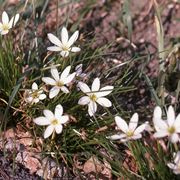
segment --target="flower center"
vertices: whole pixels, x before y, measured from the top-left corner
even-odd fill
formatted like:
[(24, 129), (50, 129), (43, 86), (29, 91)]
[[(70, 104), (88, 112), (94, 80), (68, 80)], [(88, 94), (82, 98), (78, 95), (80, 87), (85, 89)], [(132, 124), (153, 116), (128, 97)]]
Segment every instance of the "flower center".
[(97, 96), (95, 94), (91, 94), (93, 95), (90, 95), (90, 99), (93, 101), (96, 101), (97, 100)]
[(172, 126), (168, 128), (168, 132), (171, 134), (175, 133), (176, 130), (174, 126)]
[(126, 134), (128, 137), (132, 137), (134, 134), (134, 132), (132, 131), (127, 131)]
[(34, 99), (39, 97), (39, 95), (37, 91), (36, 91), (32, 93), (32, 96)]
[(65, 51), (69, 51), (70, 49), (67, 45), (63, 45), (65, 46), (62, 46), (62, 50)]
[(51, 122), (52, 125), (57, 125), (58, 124), (58, 120), (57, 119), (53, 119)]
[(62, 87), (64, 84), (62, 81), (57, 81), (56, 84), (56, 86)]
[(5, 31), (9, 30), (9, 25), (7, 24), (3, 24), (2, 26), (2, 30)]

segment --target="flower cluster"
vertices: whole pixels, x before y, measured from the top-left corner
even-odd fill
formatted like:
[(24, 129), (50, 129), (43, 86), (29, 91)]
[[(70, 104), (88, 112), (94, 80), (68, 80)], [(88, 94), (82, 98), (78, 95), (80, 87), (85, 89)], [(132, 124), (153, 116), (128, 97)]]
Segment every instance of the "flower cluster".
[[(112, 106), (111, 101), (104, 97), (110, 94), (113, 90), (114, 86), (106, 86), (100, 89), (100, 80), (98, 77), (94, 79), (91, 89), (89, 88), (87, 84), (82, 81), (86, 74), (82, 72), (82, 64), (75, 67), (75, 72), (70, 73), (72, 67), (70, 65), (66, 67), (62, 72), (59, 72), (55, 64), (50, 67), (51, 77), (42, 77), (42, 80), (45, 84), (45, 86), (50, 87), (48, 98), (50, 99), (54, 98), (61, 92), (66, 93), (64, 94), (70, 93), (70, 87), (69, 89), (70, 84), (76, 83), (78, 88), (84, 93), (87, 95), (82, 97), (81, 97), (78, 102), (79, 105), (88, 105), (88, 112), (90, 116), (94, 116), (97, 110), (97, 104), (98, 104), (104, 107), (108, 107)], [(44, 110), (43, 112), (44, 116), (41, 116), (34, 119), (35, 124), (43, 126), (48, 125), (44, 133), (44, 138), (48, 138), (52, 134), (56, 133), (59, 134), (62, 132), (62, 124), (66, 123), (69, 119), (68, 115), (63, 115), (63, 108), (60, 104), (56, 106), (54, 114), (49, 110)], [(67, 30), (64, 26), (61, 32), (61, 41), (57, 37), (50, 33), (48, 35), (49, 40), (56, 45), (46, 48), (50, 51), (60, 51), (60, 54), (63, 58), (68, 56), (70, 52), (79, 52), (81, 48), (77, 47), (71, 47), (78, 38), (79, 34), (79, 31), (77, 31), (69, 38)], [(38, 102), (47, 98), (47, 95), (43, 93), (43, 87), (39, 89), (37, 84), (34, 82), (31, 90), (26, 90), (25, 95), (25, 102), (33, 104), (38, 103)]]
[[(75, 67), (75, 72), (71, 73), (70, 72), (72, 68), (70, 65), (65, 67), (63, 71), (59, 72), (55, 64), (50, 67), (51, 77), (42, 77), (42, 81), (45, 83), (44, 86), (51, 87), (49, 91), (49, 99), (55, 98), (61, 91), (66, 94), (70, 92), (71, 89), (69, 85), (76, 83), (76, 85), (85, 95), (81, 97), (78, 101), (78, 105), (88, 106), (88, 113), (90, 117), (94, 116), (97, 111), (98, 105), (107, 108), (112, 107), (112, 102), (105, 97), (113, 92), (114, 86), (108, 85), (104, 87), (101, 87), (100, 80), (98, 77), (94, 79), (90, 88), (82, 79), (87, 75), (82, 72), (82, 64)], [(162, 117), (162, 110), (158, 105), (154, 110), (153, 119), (154, 129), (155, 131), (153, 135), (154, 138), (162, 138), (167, 137), (171, 143), (176, 143), (180, 141), (179, 135), (180, 133), (180, 114), (175, 118), (175, 112), (172, 106), (169, 106), (167, 113), (167, 118), (165, 121)], [(148, 122), (146, 122), (138, 126), (139, 117), (137, 113), (134, 113), (130, 120), (129, 124), (123, 119), (119, 116), (115, 116), (115, 119), (117, 134), (112, 135), (107, 137), (108, 139), (113, 140), (119, 140), (124, 143), (130, 140), (136, 140), (142, 138), (143, 132), (151, 129)], [(44, 138), (48, 138), (55, 133), (60, 134), (63, 129), (63, 125), (69, 121), (69, 115), (63, 115), (63, 108), (61, 104), (57, 104), (55, 108), (54, 113), (48, 109), (43, 110), (44, 115), (33, 119), (34, 123), (41, 126), (47, 126), (44, 133)], [(78, 47), (73, 45), (79, 37), (79, 31), (75, 31), (71, 37), (69, 37), (67, 29), (64, 26), (61, 31), (61, 35), (60, 39), (51, 33), (47, 35), (50, 42), (55, 45), (46, 48), (50, 51), (60, 52), (60, 56), (65, 60), (70, 54), (70, 52), (79, 52), (81, 49)], [(47, 98), (47, 96), (44, 92), (42, 87), (39, 88), (35, 81), (31, 88), (25, 91), (25, 101), (31, 104), (35, 104)], [(15, 26), (19, 19), (19, 14), (17, 14), (9, 20), (8, 14), (4, 11), (2, 14), (2, 22), (0, 22), (0, 34), (3, 35), (7, 34), (11, 28)], [(168, 163), (168, 167), (172, 169), (175, 174), (180, 174), (180, 150), (175, 154), (174, 163)]]
[[(154, 135), (153, 133), (154, 138), (161, 138), (168, 137), (169, 141), (172, 143), (176, 143), (180, 141), (179, 135), (180, 133), (180, 115), (179, 113), (177, 117), (175, 117), (175, 112), (172, 106), (169, 106), (167, 112), (167, 120), (163, 120), (162, 117), (162, 112), (161, 108), (158, 106), (154, 108), (153, 121), (155, 131)], [(115, 118), (115, 120), (117, 127), (116, 129), (121, 132), (111, 136), (107, 137), (108, 139), (113, 140), (119, 140), (122, 142), (126, 142), (130, 140), (133, 140), (140, 139), (142, 136), (143, 131), (148, 131), (153, 129), (150, 127), (148, 122), (143, 123), (143, 124), (138, 127), (137, 128), (138, 122), (138, 115), (136, 112), (131, 118), (128, 126), (127, 122), (117, 115)], [(174, 163), (167, 163), (168, 167), (172, 169), (175, 174), (180, 174), (180, 151), (178, 151), (175, 156)]]

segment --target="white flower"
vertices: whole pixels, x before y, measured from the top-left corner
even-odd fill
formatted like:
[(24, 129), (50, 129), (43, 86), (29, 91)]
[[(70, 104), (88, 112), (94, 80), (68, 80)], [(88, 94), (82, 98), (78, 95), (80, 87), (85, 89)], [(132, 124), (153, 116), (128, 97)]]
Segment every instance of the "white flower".
[(75, 72), (71, 74), (69, 74), (71, 67), (72, 66), (67, 66), (61, 74), (60, 76), (57, 69), (57, 68), (53, 66), (51, 69), (51, 74), (53, 78), (47, 77), (43, 77), (42, 80), (43, 81), (47, 84), (53, 86), (54, 86), (54, 87), (50, 89), (49, 98), (51, 99), (58, 95), (58, 94), (60, 91), (60, 90), (64, 92), (65, 93), (69, 93), (69, 91), (65, 85), (69, 84), (72, 81), (76, 74)]
[(156, 138), (160, 138), (168, 136), (171, 142), (174, 143), (178, 142), (179, 141), (179, 137), (178, 133), (180, 133), (180, 113), (175, 119), (175, 114), (174, 110), (172, 106), (169, 106), (167, 113), (167, 120), (162, 120), (162, 111), (160, 107), (158, 106), (157, 106), (154, 111), (154, 115), (153, 119), (154, 125), (156, 132), (155, 134), (154, 132), (154, 137)]
[(82, 72), (82, 66), (84, 65), (80, 64), (75, 67), (76, 74), (76, 78), (78, 82), (80, 80), (78, 79), (82, 79), (85, 78), (86, 74)]
[(19, 14), (17, 14), (13, 17), (12, 17), (10, 21), (9, 20), (8, 14), (4, 11), (2, 14), (2, 23), (0, 23), (0, 34), (3, 35), (7, 34), (12, 27), (15, 26), (15, 25), (19, 19)]
[(114, 87), (112, 86), (106, 86), (100, 89), (100, 82), (99, 78), (95, 78), (92, 84), (91, 91), (87, 84), (80, 82), (78, 83), (78, 87), (80, 88), (82, 92), (86, 94), (88, 96), (84, 96), (79, 99), (78, 104), (83, 105), (88, 105), (88, 112), (90, 116), (93, 116), (95, 113), (97, 109), (97, 103), (104, 107), (108, 107), (112, 106), (111, 100), (110, 102), (107, 98), (105, 98), (103, 97), (111, 93)]
[(55, 36), (53, 34), (49, 33), (48, 35), (48, 39), (54, 44), (56, 45), (46, 48), (50, 51), (60, 51), (60, 53), (62, 57), (66, 57), (68, 56), (70, 51), (73, 52), (79, 52), (81, 49), (78, 47), (71, 47), (78, 38), (79, 34), (79, 31), (75, 31), (73, 35), (69, 38), (67, 30), (64, 26), (61, 31), (61, 41)]
[(170, 169), (172, 169), (174, 174), (180, 174), (180, 151), (179, 151), (175, 154), (174, 163), (169, 163), (167, 164)]
[(130, 120), (129, 125), (129, 127), (125, 120), (124, 121), (121, 117), (117, 116), (116, 115), (115, 120), (117, 127), (117, 129), (122, 131), (124, 133), (113, 135), (109, 137), (108, 138), (112, 140), (119, 140), (119, 139), (123, 142), (125, 142), (129, 140), (134, 140), (139, 139), (143, 136), (142, 135), (141, 133), (146, 129), (147, 123), (148, 122), (144, 123), (138, 127), (137, 128), (138, 122), (138, 114), (136, 113), (134, 113)]
[(63, 113), (63, 108), (60, 104), (56, 106), (54, 114), (49, 110), (44, 110), (43, 113), (45, 115), (34, 119), (33, 121), (37, 124), (42, 126), (47, 125), (48, 125), (48, 126), (45, 131), (44, 134), (44, 138), (48, 138), (53, 132), (54, 131), (58, 134), (60, 134), (61, 133), (63, 128), (62, 124), (65, 124), (69, 119), (68, 115), (62, 115)]
[(43, 94), (43, 90), (42, 89), (38, 89), (38, 85), (34, 82), (32, 85), (32, 90), (27, 90), (25, 93), (25, 101), (29, 102), (27, 103), (33, 103), (31, 104), (36, 103), (37, 103), (41, 100), (43, 100), (47, 97), (45, 96), (47, 95)]

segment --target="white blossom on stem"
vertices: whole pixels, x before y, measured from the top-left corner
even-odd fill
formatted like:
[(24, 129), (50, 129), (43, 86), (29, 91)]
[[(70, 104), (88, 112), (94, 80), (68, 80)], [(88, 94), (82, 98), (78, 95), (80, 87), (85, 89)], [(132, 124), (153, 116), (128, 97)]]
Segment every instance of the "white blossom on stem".
[(6, 12), (5, 10), (2, 14), (2, 22), (0, 22), (0, 34), (3, 35), (7, 34), (12, 27), (16, 25), (16, 24), (19, 19), (19, 14), (17, 14), (14, 16), (9, 20), (9, 17), (7, 13)]
[(108, 107), (112, 106), (112, 102), (103, 96), (106, 96), (112, 92), (114, 87), (112, 86), (106, 86), (102, 88), (100, 88), (100, 82), (99, 78), (95, 78), (92, 84), (91, 90), (88, 86), (88, 85), (82, 82), (79, 82), (78, 85), (79, 89), (80, 88), (82, 92), (86, 94), (86, 96), (81, 97), (78, 102), (78, 104), (83, 105), (88, 105), (88, 112), (90, 116), (93, 116), (97, 110), (97, 103), (102, 106), (104, 107)]
[(51, 46), (47, 48), (47, 50), (52, 51), (58, 51), (56, 52), (60, 51), (60, 55), (63, 57), (67, 57), (68, 56), (70, 52), (79, 52), (81, 49), (78, 47), (71, 47), (78, 38), (79, 34), (79, 31), (75, 31), (71, 37), (69, 38), (68, 32), (66, 28), (64, 26), (61, 31), (61, 40), (60, 40), (54, 35), (50, 33), (48, 35), (48, 39), (56, 46)]
[(32, 104), (34, 103), (38, 103), (40, 100), (44, 100), (46, 98), (46, 94), (44, 94), (42, 89), (39, 89), (37, 84), (34, 82), (32, 85), (32, 89), (30, 90), (26, 90), (25, 93), (25, 101)]
[(154, 133), (154, 137), (157, 138), (162, 138), (167, 136), (172, 143), (177, 143), (179, 141), (179, 137), (178, 133), (180, 133), (180, 114), (176, 117), (175, 118), (175, 113), (173, 107), (171, 106), (169, 106), (167, 113), (167, 120), (163, 120), (162, 117), (162, 111), (160, 107), (158, 106), (157, 106), (154, 111), (153, 121), (156, 132)]
[(44, 110), (43, 112), (44, 116), (42, 116), (38, 117), (33, 120), (35, 124), (42, 126), (47, 126), (45, 125), (49, 126), (47, 127), (44, 133), (44, 138), (48, 138), (54, 131), (58, 134), (60, 134), (62, 132), (63, 128), (63, 124), (64, 124), (69, 120), (69, 116), (67, 115), (63, 115), (63, 108), (60, 104), (55, 107), (55, 111), (54, 113), (49, 110)]
[(117, 129), (122, 131), (122, 133), (113, 135), (109, 137), (108, 138), (112, 140), (121, 140), (123, 142), (127, 142), (125, 141), (140, 139), (142, 136), (142, 132), (146, 129), (147, 123), (147, 122), (144, 123), (138, 127), (137, 128), (138, 122), (138, 114), (136, 113), (134, 113), (130, 120), (129, 125), (127, 124), (125, 120), (118, 116), (115, 117), (115, 121), (117, 126)]
[(51, 74), (53, 78), (47, 77), (43, 77), (42, 80), (44, 82), (48, 85), (54, 86), (50, 89), (49, 96), (50, 100), (51, 99), (58, 95), (58, 94), (60, 91), (60, 90), (64, 92), (65, 93), (69, 93), (69, 91), (67, 87), (65, 86), (68, 84), (73, 80), (76, 74), (75, 72), (71, 74), (69, 74), (70, 72), (71, 66), (67, 66), (61, 74), (60, 76), (59, 73), (56, 67), (52, 66), (54, 67), (51, 67)]
[(174, 174), (180, 174), (180, 151), (179, 151), (175, 154), (174, 163), (169, 163), (167, 164), (170, 169), (172, 169)]

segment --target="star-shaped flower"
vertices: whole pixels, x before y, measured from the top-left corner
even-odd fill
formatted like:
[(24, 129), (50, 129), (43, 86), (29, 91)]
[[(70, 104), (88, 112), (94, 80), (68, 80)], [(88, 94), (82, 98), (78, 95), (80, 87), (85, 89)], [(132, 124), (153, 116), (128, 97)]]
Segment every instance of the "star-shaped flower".
[(32, 121), (35, 121), (33, 122), (41, 126), (43, 126), (48, 125), (48, 126), (45, 131), (44, 134), (44, 138), (48, 138), (54, 131), (58, 134), (60, 134), (62, 131), (63, 127), (62, 125), (66, 123), (69, 119), (68, 115), (63, 115), (63, 108), (60, 104), (56, 106), (54, 114), (49, 110), (44, 110), (43, 112), (44, 116), (43, 116), (36, 118)]
[(78, 47), (71, 47), (78, 38), (79, 34), (79, 31), (75, 31), (73, 35), (69, 38), (67, 29), (64, 26), (61, 31), (61, 40), (60, 40), (54, 35), (50, 33), (48, 34), (48, 38), (54, 45), (55, 43), (55, 46), (51, 46), (47, 48), (50, 51), (60, 51), (60, 55), (63, 57), (67, 57), (68, 56), (70, 52), (79, 52), (81, 49)]
[(108, 107), (112, 106), (112, 102), (103, 96), (106, 96), (112, 92), (114, 87), (112, 86), (106, 86), (100, 89), (100, 82), (99, 78), (95, 78), (92, 84), (91, 90), (88, 86), (88, 85), (82, 82), (79, 82), (78, 85), (79, 89), (80, 88), (82, 92), (86, 94), (88, 96), (84, 96), (79, 99), (78, 104), (83, 105), (88, 105), (88, 112), (90, 116), (93, 116), (97, 110), (97, 103), (104, 107)]
[(125, 142), (129, 140), (133, 140), (140, 139), (142, 136), (142, 132), (146, 129), (147, 123), (144, 123), (138, 127), (137, 128), (138, 122), (138, 114), (136, 113), (134, 113), (130, 120), (129, 125), (126, 123), (127, 122), (120, 117), (118, 116), (115, 117), (115, 121), (117, 126), (117, 129), (122, 131), (122, 133), (114, 135), (113, 135), (107, 138), (114, 140), (119, 140), (119, 139), (123, 142)]
[(13, 17), (12, 17), (10, 21), (9, 20), (8, 14), (4, 11), (2, 14), (2, 23), (0, 23), (0, 34), (3, 35), (7, 34), (12, 27), (16, 25), (16, 24), (19, 19), (19, 14), (17, 14)]
[(154, 137), (156, 138), (160, 138), (168, 136), (171, 142), (174, 143), (178, 142), (179, 141), (179, 137), (178, 133), (180, 133), (180, 113), (175, 119), (175, 114), (174, 110), (172, 106), (169, 106), (167, 113), (167, 120), (163, 120), (162, 117), (162, 111), (160, 107), (158, 106), (157, 106), (154, 111), (154, 115), (153, 119), (154, 125), (156, 132), (155, 134), (154, 132)]
[(172, 169), (174, 174), (180, 174), (180, 151), (179, 151), (175, 154), (174, 163), (169, 163), (167, 164), (170, 169)]
[(25, 101), (27, 101), (29, 103), (34, 104), (32, 103), (37, 103), (41, 100), (44, 100), (46, 97), (46, 95), (44, 94), (42, 89), (38, 89), (38, 85), (34, 82), (32, 85), (32, 90), (26, 90), (25, 93)]
[(65, 85), (69, 84), (72, 81), (76, 74), (75, 72), (71, 74), (69, 74), (70, 72), (71, 66), (67, 66), (61, 74), (60, 76), (59, 73), (56, 67), (54, 66), (52, 67), (51, 68), (51, 74), (53, 78), (48, 77), (44, 77), (43, 76), (42, 81), (49, 85), (54, 86), (54, 87), (50, 89), (49, 96), (50, 99), (55, 98), (53, 97), (57, 96), (60, 91), (60, 90), (64, 92), (65, 93), (69, 93), (69, 91), (67, 87)]

